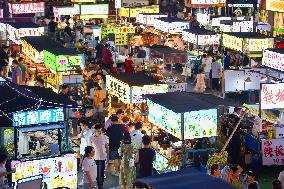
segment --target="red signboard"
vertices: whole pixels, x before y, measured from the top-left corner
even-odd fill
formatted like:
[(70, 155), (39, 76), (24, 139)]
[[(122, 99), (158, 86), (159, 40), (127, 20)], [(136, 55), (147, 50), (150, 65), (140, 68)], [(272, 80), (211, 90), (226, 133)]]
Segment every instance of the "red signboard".
[(283, 144), (284, 139), (273, 139), (271, 140), (263, 140), (262, 143), (262, 153), (263, 165), (284, 165), (284, 142)]
[(9, 10), (11, 14), (21, 14), (38, 13), (44, 13), (44, 10), (45, 6), (44, 2), (41, 2), (37, 3), (9, 3)]

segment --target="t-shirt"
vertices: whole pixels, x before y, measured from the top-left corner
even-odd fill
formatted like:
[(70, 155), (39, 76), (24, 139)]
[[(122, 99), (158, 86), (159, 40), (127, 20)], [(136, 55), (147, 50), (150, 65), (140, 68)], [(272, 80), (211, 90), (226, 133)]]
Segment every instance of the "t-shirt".
[(85, 154), (85, 147), (90, 146), (90, 139), (93, 133), (92, 130), (90, 130), (86, 131), (84, 134), (83, 132), (83, 137), (81, 138), (80, 149), (80, 154), (83, 155)]
[(140, 132), (142, 131), (136, 130), (135, 130), (130, 133), (131, 139), (131, 143), (132, 143), (135, 150), (141, 149), (143, 145), (142, 144), (142, 138), (144, 135)]
[(112, 124), (109, 128), (108, 126), (107, 132), (106, 130), (107, 135), (109, 138), (109, 147), (110, 151), (117, 151), (120, 147), (120, 143), (123, 138), (124, 128), (125, 127), (121, 124)]
[(212, 66), (211, 64), (212, 68), (212, 78), (220, 78), (221, 68), (221, 64), (217, 62), (212, 62)]
[[(8, 188), (7, 183), (8, 185), (8, 181), (6, 177), (7, 176), (2, 176), (4, 177), (0, 177), (0, 189), (4, 189)], [(5, 167), (6, 166), (2, 167), (0, 165), (0, 174), (7, 172), (7, 171)]]
[(19, 66), (15, 68), (14, 68), (12, 72), (12, 81), (13, 83), (17, 83), (17, 77), (20, 76), (20, 81), (22, 77), (21, 76), (21, 70)]
[(146, 51), (144, 50), (138, 50), (137, 54), (137, 58), (145, 58), (146, 56)]
[(70, 27), (68, 26), (66, 26), (64, 30), (64, 32), (65, 32), (70, 36), (72, 36), (72, 32)]
[(154, 149), (150, 148), (141, 148), (143, 149), (139, 149), (139, 156), (140, 172), (140, 176), (143, 177), (152, 176), (153, 174), (153, 162), (155, 157), (155, 153)]
[(21, 70), (22, 74), (22, 81), (25, 81), (26, 77), (26, 68), (23, 64), (19, 63), (19, 66)]
[(107, 137), (108, 136), (103, 135), (97, 136), (93, 135), (90, 140), (91, 140), (91, 145), (94, 147), (95, 151), (95, 160), (105, 160), (107, 159), (107, 155), (105, 146), (109, 143), (109, 141)]
[(49, 32), (55, 32), (57, 25), (57, 23), (53, 21), (50, 21), (48, 25), (49, 29)]
[[(96, 180), (97, 174), (97, 170), (96, 165), (94, 159), (90, 159), (86, 157), (85, 157), (82, 164), (83, 175), (83, 179), (84, 183), (88, 183), (95, 182)], [(87, 177), (86, 172), (89, 172), (90, 174), (90, 178), (91, 176), (92, 181), (89, 181)]]
[(2, 66), (7, 66), (7, 64), (4, 60), (4, 59), (8, 60), (8, 54), (2, 49), (0, 49), (0, 71)]
[(103, 55), (102, 54), (104, 47), (104, 45), (102, 44), (98, 44), (95, 49), (97, 50), (96, 57), (98, 58), (102, 58)]

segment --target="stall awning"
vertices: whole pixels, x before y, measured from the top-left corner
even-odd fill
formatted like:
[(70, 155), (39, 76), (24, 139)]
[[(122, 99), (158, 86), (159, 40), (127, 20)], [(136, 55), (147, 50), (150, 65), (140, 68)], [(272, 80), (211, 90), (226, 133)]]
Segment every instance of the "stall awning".
[(157, 53), (164, 54), (179, 54), (184, 53), (176, 49), (165, 46), (159, 45), (154, 45), (149, 47), (151, 51), (152, 50), (153, 50), (157, 52)]
[(74, 55), (83, 54), (78, 51), (72, 48), (67, 48), (63, 47), (61, 48), (56, 48), (48, 49), (47, 51), (55, 55)]
[(24, 40), (28, 43), (38, 51), (40, 52), (41, 51), (50, 49), (55, 48), (64, 48), (61, 44), (55, 41), (49, 37), (47, 36), (30, 36), (28, 37), (23, 37), (22, 40)]
[(210, 188), (211, 189), (236, 189), (235, 187), (221, 180), (210, 176), (195, 169), (191, 168), (188, 168), (183, 170), (162, 174), (150, 177), (141, 178), (136, 180), (138, 182), (146, 184), (149, 186), (153, 187), (155, 189), (206, 189)]
[(198, 35), (215, 35), (216, 33), (216, 32), (208, 30), (202, 27), (201, 28), (199, 27), (193, 27), (189, 29), (185, 29), (184, 31), (190, 33), (192, 33)]
[(160, 81), (159, 80), (149, 76), (142, 72), (136, 72), (138, 73), (130, 74), (111, 74), (112, 76), (121, 81), (128, 84), (130, 86), (141, 86), (148, 85), (161, 84), (165, 84)]
[(193, 111), (205, 110), (217, 108), (219, 105), (234, 106), (235, 104), (233, 103), (218, 97), (209, 94), (189, 93), (183, 92), (172, 92), (174, 93), (156, 94), (146, 95), (148, 99), (162, 106), (175, 112), (176, 113), (183, 113)]
[(18, 29), (23, 28), (37, 28), (41, 27), (40, 25), (36, 24), (33, 22), (3, 22), (13, 27), (14, 28)]

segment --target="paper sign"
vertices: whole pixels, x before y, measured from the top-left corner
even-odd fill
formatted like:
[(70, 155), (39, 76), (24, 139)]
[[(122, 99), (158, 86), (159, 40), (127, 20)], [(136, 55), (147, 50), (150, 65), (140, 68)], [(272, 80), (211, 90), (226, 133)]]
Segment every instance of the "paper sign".
[(9, 12), (12, 14), (21, 14), (38, 13), (44, 13), (45, 9), (45, 4), (44, 2), (41, 2), (37, 3), (9, 3)]
[(247, 52), (261, 52), (265, 49), (270, 48), (272, 48), (274, 43), (273, 44), (273, 39), (271, 38), (272, 39), (266, 38), (262, 39), (245, 39), (244, 42), (244, 48), (243, 50)]
[(126, 33), (115, 33), (115, 45), (127, 45), (128, 43), (128, 34)]
[(278, 83), (276, 84), (262, 84), (261, 89), (261, 109), (276, 109), (281, 108), (281, 110), (284, 106), (284, 83)]
[(274, 139), (270, 140), (262, 140), (262, 159), (263, 165), (284, 165), (284, 139)]
[(263, 52), (262, 65), (265, 66), (272, 68), (277, 70), (284, 71), (284, 54), (282, 54), (275, 52), (267, 50), (264, 50)]
[(243, 49), (243, 40), (244, 39), (240, 38), (226, 34), (223, 34), (223, 45), (224, 47), (239, 51), (242, 51)]
[(115, 33), (135, 33), (135, 29), (137, 28), (134, 27), (120, 27), (115, 29)]

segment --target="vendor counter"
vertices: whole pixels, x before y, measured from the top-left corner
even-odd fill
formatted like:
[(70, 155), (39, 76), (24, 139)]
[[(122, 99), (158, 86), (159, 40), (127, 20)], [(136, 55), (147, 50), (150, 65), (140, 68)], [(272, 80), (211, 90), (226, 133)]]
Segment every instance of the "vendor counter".
[(16, 172), (12, 174), (12, 182), (16, 183), (20, 180), (24, 179), (28, 179), (33, 180), (33, 177), (37, 177), (39, 175), (43, 175), (43, 187), (48, 189), (52, 189), (60, 187), (67, 187), (71, 189), (77, 189), (77, 158), (76, 154), (66, 154), (62, 156), (44, 157), (32, 159), (13, 160), (11, 163), (11, 168), (16, 170)]

